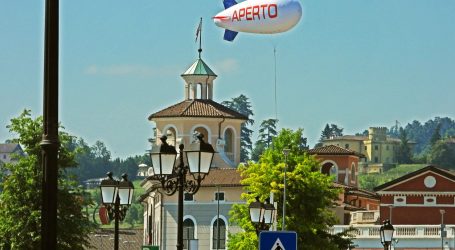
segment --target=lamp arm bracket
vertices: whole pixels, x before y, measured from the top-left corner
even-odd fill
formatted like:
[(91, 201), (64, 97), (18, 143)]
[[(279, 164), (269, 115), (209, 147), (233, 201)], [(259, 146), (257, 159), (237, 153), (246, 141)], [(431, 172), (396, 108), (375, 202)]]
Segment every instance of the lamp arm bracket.
[(184, 184), (184, 189), (187, 193), (192, 194), (193, 194), (197, 193), (200, 187), (200, 181), (190, 180), (186, 180)]
[(171, 196), (177, 191), (178, 187), (178, 178), (170, 178), (164, 181), (162, 186), (166, 194), (166, 195)]

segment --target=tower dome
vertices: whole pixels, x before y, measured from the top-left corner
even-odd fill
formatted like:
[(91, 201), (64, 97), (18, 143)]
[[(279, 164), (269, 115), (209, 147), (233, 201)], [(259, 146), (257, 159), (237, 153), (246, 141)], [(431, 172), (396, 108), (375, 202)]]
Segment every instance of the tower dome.
[(180, 76), (185, 80), (185, 100), (196, 99), (207, 99), (212, 100), (213, 96), (213, 81), (217, 76), (204, 61), (200, 57)]

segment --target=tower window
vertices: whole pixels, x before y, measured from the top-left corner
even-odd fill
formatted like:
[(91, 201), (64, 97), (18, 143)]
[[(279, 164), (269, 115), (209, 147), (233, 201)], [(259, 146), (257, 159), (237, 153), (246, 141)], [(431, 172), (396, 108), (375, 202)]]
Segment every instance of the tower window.
[(216, 192), (215, 195), (215, 201), (223, 201), (225, 200), (225, 196), (224, 192)]
[(194, 201), (194, 195), (189, 193), (184, 193), (184, 201)]

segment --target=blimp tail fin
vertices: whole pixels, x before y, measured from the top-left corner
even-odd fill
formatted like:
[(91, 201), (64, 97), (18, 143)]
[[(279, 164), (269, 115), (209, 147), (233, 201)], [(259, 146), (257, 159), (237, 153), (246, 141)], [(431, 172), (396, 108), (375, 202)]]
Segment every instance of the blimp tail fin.
[(234, 0), (223, 0), (223, 2), (225, 9), (227, 9), (237, 4), (238, 3)]
[(224, 40), (229, 41), (231, 41), (232, 42), (235, 38), (238, 33), (239, 32), (228, 30), (229, 29), (225, 29), (224, 38)]

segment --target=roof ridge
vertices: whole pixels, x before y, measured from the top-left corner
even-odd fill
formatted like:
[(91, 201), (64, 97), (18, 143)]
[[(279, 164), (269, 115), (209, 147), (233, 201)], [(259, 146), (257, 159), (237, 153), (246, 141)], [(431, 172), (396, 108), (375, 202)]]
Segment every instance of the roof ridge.
[(190, 101), (190, 104), (184, 109), (183, 110), (180, 114), (184, 114), (192, 105), (194, 105), (196, 99), (190, 99), (185, 101)]

